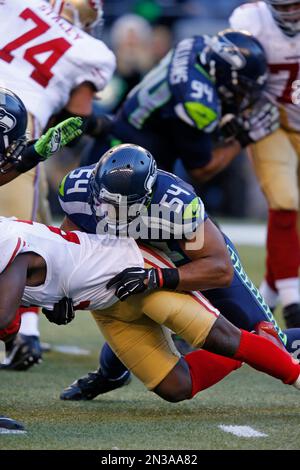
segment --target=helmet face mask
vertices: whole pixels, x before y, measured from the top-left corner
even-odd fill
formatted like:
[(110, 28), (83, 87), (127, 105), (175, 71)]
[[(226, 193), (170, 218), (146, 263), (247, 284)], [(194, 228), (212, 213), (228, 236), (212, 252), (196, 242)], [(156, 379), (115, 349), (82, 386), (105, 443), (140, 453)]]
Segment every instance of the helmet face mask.
[(141, 147), (131, 144), (124, 144), (115, 147), (104, 154), (95, 168), (90, 181), (90, 204), (94, 217), (98, 223), (103, 221), (114, 233), (127, 228), (136, 219), (147, 212), (147, 207), (151, 200), (153, 187), (156, 180), (157, 172), (156, 162), (150, 153)]
[(294, 36), (300, 32), (300, 1), (294, 0), (265, 0), (268, 5), (275, 20), (284, 33), (290, 36)]

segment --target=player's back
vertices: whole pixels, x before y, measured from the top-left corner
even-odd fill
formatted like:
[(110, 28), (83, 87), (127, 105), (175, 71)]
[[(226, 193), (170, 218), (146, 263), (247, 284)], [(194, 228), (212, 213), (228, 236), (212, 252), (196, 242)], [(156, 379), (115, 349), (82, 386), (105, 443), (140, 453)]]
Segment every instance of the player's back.
[(260, 1), (253, 3), (245, 4), (239, 7), (235, 10), (230, 18), (230, 25), (234, 28), (247, 30), (255, 36), (260, 42), (265, 50), (270, 70), (270, 74), (267, 89), (270, 94), (285, 111), (282, 122), (283, 126), (299, 131), (300, 129), (300, 121), (299, 104), (293, 103), (293, 84), (300, 79), (300, 34), (290, 37), (284, 33), (276, 23), (268, 6), (265, 2)]
[[(172, 130), (172, 123), (179, 119), (190, 126), (200, 130), (209, 131), (215, 127), (219, 118), (220, 104), (214, 84), (208, 74), (200, 65), (199, 55), (205, 47), (205, 41), (201, 35), (181, 40), (174, 49), (168, 53), (164, 59), (151, 71), (147, 74), (140, 84), (133, 89), (128, 96), (123, 106), (123, 114), (131, 125), (137, 129), (152, 129), (163, 135), (165, 131)], [(173, 134), (172, 138), (176, 141), (177, 135)]]
[(0, 218), (0, 273), (10, 265), (18, 254), (32, 252), (42, 257), (46, 264), (47, 273), (45, 282), (42, 286), (32, 287), (26, 286), (22, 300), (23, 305), (35, 305), (44, 306), (51, 309), (54, 303), (66, 296), (72, 298), (75, 306), (78, 305), (82, 308), (105, 308), (115, 302), (114, 292), (106, 290), (106, 285), (109, 280), (125, 268), (136, 266), (143, 266), (143, 259), (134, 241), (129, 239), (119, 239), (107, 236), (91, 235), (80, 232), (65, 232), (55, 227), (50, 227), (34, 222)]
[(103, 87), (112, 74), (115, 62), (114, 55), (103, 43), (76, 27), (57, 15), (45, 0), (2, 0), (0, 4), (0, 23), (1, 27), (0, 48), (0, 71), (2, 84), (19, 95), (30, 113), (37, 117), (40, 125), (44, 128), (50, 115), (61, 109), (68, 102), (71, 90), (85, 81), (90, 81), (98, 90)]

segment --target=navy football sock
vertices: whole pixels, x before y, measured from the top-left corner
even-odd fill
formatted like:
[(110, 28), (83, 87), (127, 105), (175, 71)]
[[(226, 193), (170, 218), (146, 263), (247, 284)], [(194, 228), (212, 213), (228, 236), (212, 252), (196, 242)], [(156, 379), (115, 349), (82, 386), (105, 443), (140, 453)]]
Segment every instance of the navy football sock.
[[(118, 358), (107, 343), (105, 343), (100, 353), (99, 361), (101, 370), (104, 376), (109, 379), (115, 380), (124, 377), (128, 377), (129, 371)], [(125, 373), (128, 372), (128, 374)]]

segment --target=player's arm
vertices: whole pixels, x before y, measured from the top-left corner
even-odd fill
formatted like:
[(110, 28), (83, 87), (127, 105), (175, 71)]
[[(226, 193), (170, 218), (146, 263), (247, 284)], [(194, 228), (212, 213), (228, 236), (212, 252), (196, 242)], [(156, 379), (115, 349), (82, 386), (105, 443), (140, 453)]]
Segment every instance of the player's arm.
[(4, 185), (16, 178), (22, 173), (24, 173), (35, 167), (39, 163), (48, 159), (71, 141), (82, 134), (82, 120), (78, 117), (72, 117), (51, 128), (43, 135), (38, 140), (26, 143), (22, 142), (16, 146), (9, 148), (0, 164), (0, 186)]
[(241, 144), (236, 140), (231, 141), (233, 142), (225, 143), (223, 146), (215, 148), (212, 152), (210, 161), (205, 166), (191, 169), (188, 170), (191, 177), (195, 181), (202, 183), (207, 181), (211, 179), (226, 168), (242, 150)]
[[(115, 288), (116, 295), (122, 302), (131, 295), (160, 288), (165, 288), (171, 290), (189, 291), (192, 290), (207, 290), (215, 288), (222, 288), (227, 287), (231, 284), (233, 276), (233, 267), (222, 235), (215, 225), (208, 218), (204, 224), (204, 234), (201, 226), (199, 226), (193, 240), (182, 242), (182, 248), (192, 261), (179, 268), (153, 268), (149, 269), (141, 268), (128, 268), (116, 276), (107, 284), (107, 288)], [(202, 244), (204, 235), (204, 244)]]
[[(191, 261), (178, 269), (179, 281), (176, 289), (181, 291), (190, 290), (207, 290), (217, 288), (223, 288), (227, 287), (231, 284), (233, 275), (233, 269), (229, 254), (222, 235), (219, 230), (209, 218), (204, 223), (204, 233), (202, 233), (203, 229), (200, 225), (194, 239), (180, 242), (182, 249)], [(203, 247), (197, 247), (198, 239), (203, 239)]]
[(27, 273), (29, 262), (29, 256), (26, 254), (22, 254), (17, 256), (11, 264), (4, 270), (0, 276), (0, 329), (3, 329), (10, 325), (14, 319), (17, 311), (21, 303), (22, 296), (26, 285)]
[(69, 101), (65, 107), (60, 113), (53, 117), (53, 123), (69, 118), (71, 116), (78, 116), (82, 118), (83, 122), (83, 129), (84, 133), (96, 138), (107, 129), (111, 124), (111, 120), (106, 116), (97, 116), (92, 113), (93, 104), (93, 100), (95, 96), (95, 87), (89, 82), (85, 82), (74, 89), (71, 94)]

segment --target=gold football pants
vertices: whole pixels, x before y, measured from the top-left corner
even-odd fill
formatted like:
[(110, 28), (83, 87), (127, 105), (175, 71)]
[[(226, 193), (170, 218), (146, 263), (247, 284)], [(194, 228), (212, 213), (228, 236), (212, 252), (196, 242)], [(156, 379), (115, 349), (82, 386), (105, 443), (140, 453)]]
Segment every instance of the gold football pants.
[[(168, 374), (176, 365), (180, 357), (170, 337), (170, 329), (179, 335), (194, 347), (200, 348), (204, 343), (219, 314), (218, 310), (213, 307), (206, 298), (198, 292), (188, 293), (181, 293), (161, 289), (145, 295), (136, 295), (123, 302), (118, 302), (108, 309), (93, 312), (94, 317), (104, 337), (123, 364), (137, 376), (150, 390), (155, 388)], [(163, 253), (147, 248), (147, 251), (141, 249), (145, 262), (145, 267), (168, 267), (172, 266)]]
[(281, 128), (266, 138), (251, 146), (250, 152), (253, 159), (254, 166), (259, 182), (268, 202), (269, 208), (276, 210), (299, 210), (299, 198), (300, 176), (299, 164), (300, 156), (300, 134), (295, 132), (289, 132)]

